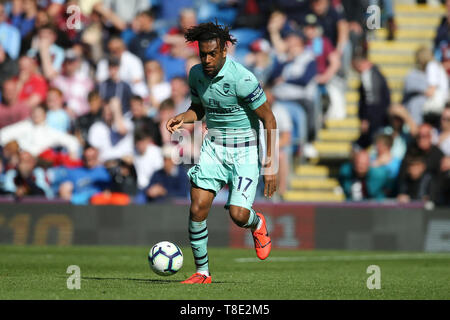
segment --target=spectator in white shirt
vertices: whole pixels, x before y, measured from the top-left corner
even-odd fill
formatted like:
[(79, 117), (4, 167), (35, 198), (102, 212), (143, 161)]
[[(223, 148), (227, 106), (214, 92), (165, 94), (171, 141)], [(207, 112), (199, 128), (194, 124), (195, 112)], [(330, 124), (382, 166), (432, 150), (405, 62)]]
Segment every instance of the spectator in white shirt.
[(107, 101), (103, 107), (102, 120), (94, 123), (89, 130), (88, 135), (88, 143), (99, 150), (99, 158), (101, 162), (118, 159), (133, 155), (133, 125), (131, 121), (125, 118), (122, 113), (120, 101), (116, 96)]
[(49, 127), (46, 123), (46, 112), (43, 106), (39, 105), (32, 110), (31, 119), (24, 120), (4, 128), (0, 130), (0, 144), (3, 146), (9, 142), (15, 140), (17, 141), (21, 149), (27, 151), (35, 157), (39, 156), (42, 152), (49, 148), (60, 146), (66, 148), (72, 158), (75, 159), (79, 158), (80, 145), (77, 139), (73, 136)]
[(138, 188), (141, 190), (147, 187), (154, 173), (162, 168), (164, 163), (161, 148), (155, 144), (150, 134), (149, 134), (144, 130), (137, 130), (134, 136), (135, 144), (134, 165), (137, 173), (138, 181)]
[(412, 70), (407, 76), (405, 80), (404, 97), (403, 102), (408, 109), (416, 123), (421, 124), (425, 117), (425, 121), (430, 122), (434, 125), (438, 126), (437, 122), (448, 98), (448, 91), (449, 89), (447, 76), (445, 70), (439, 62), (433, 59), (432, 51), (426, 47), (421, 47), (416, 52), (416, 69)]
[[(435, 60), (430, 60), (427, 64), (426, 68), (427, 82), (428, 86), (427, 90), (425, 94), (428, 98), (424, 105), (424, 113), (434, 113), (441, 114), (444, 108), (448, 98), (448, 90), (449, 88), (448, 81), (445, 70), (439, 62)], [(429, 52), (431, 53), (431, 49)]]
[[(148, 97), (148, 90), (144, 80), (144, 69), (141, 60), (135, 55), (128, 51), (125, 44), (121, 38), (117, 37), (112, 37), (108, 43), (108, 50), (112, 57), (114, 57), (120, 60), (119, 75), (121, 80), (127, 82), (130, 86), (134, 94), (144, 97)], [(108, 79), (109, 75), (108, 66), (108, 59), (102, 59), (98, 65), (96, 76), (97, 82), (102, 82)]]
[(144, 66), (146, 79), (146, 83), (149, 91), (149, 101), (153, 111), (156, 113), (162, 101), (170, 97), (171, 93), (171, 84), (165, 80), (165, 75), (163, 70), (160, 64), (157, 60), (147, 60)]

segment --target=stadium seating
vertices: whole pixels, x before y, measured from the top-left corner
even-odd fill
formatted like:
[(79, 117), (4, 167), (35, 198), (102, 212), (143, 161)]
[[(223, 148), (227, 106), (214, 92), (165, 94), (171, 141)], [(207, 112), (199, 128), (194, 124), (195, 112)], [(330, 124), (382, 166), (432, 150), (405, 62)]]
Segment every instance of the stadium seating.
[[(294, 173), (291, 177), (289, 188), (284, 197), (285, 201), (311, 201), (315, 202), (338, 201), (344, 201), (345, 197), (336, 178), (336, 165), (347, 159), (351, 151), (351, 144), (359, 135), (358, 103), (359, 97), (358, 91), (359, 81), (355, 73), (350, 73), (347, 84), (347, 91), (346, 95), (347, 111), (346, 119), (338, 120), (330, 120), (325, 123), (325, 127), (318, 133), (314, 146), (318, 152), (318, 159), (309, 159), (310, 163), (306, 165), (302, 164), (295, 168)], [(411, 4), (411, 1), (399, 1), (395, 6), (396, 21), (397, 29), (395, 41), (386, 41), (387, 29), (380, 29), (375, 31), (369, 43), (369, 60), (378, 65), (387, 79), (391, 92), (392, 102), (400, 102), (402, 97), (403, 80), (407, 73), (414, 66), (414, 52), (419, 46), (426, 45), (431, 46), (435, 31), (446, 11), (444, 6), (435, 6)]]

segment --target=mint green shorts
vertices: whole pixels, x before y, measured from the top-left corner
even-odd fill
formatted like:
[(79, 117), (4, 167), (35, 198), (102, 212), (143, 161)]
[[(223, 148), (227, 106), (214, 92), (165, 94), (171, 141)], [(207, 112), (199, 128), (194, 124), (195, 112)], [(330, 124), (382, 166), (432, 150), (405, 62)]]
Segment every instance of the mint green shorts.
[(225, 208), (229, 208), (230, 205), (242, 207), (246, 208), (250, 210), (254, 201), (261, 167), (258, 156), (258, 146), (257, 141), (253, 141), (247, 144), (242, 143), (234, 146), (224, 146), (213, 141), (207, 136), (204, 140), (202, 146), (198, 164), (192, 167), (188, 172), (191, 183), (202, 189), (210, 190), (217, 194), (225, 185), (229, 186), (229, 195)]

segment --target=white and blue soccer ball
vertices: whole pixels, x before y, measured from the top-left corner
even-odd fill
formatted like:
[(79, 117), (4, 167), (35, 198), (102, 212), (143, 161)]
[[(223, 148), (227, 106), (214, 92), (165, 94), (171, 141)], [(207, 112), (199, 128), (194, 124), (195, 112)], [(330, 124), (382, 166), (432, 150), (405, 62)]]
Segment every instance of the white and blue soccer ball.
[(168, 241), (163, 241), (154, 245), (151, 249), (148, 255), (148, 259), (150, 267), (155, 273), (161, 276), (169, 276), (174, 274), (182, 268), (183, 262), (183, 255), (181, 249), (176, 245)]

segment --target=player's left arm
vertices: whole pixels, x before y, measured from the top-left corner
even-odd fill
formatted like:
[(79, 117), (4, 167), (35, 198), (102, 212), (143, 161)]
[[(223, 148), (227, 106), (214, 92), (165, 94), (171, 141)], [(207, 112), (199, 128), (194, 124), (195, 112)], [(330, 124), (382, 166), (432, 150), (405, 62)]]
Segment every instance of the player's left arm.
[(277, 138), (273, 136), (277, 127), (276, 121), (263, 89), (253, 73), (243, 71), (236, 85), (236, 90), (238, 98), (242, 101), (245, 106), (254, 112), (261, 121), (262, 121), (267, 132), (266, 145), (266, 161), (264, 165), (264, 183), (265, 181), (264, 195), (270, 198), (276, 190), (277, 185), (276, 180), (276, 175), (274, 171), (275, 158), (276, 154), (272, 148), (272, 139)]
[(264, 188), (264, 195), (270, 198), (275, 192), (277, 187), (276, 174), (272, 171), (274, 167), (274, 161), (277, 161), (272, 157), (276, 155), (275, 154), (272, 149), (272, 139), (277, 138), (272, 134), (275, 134), (277, 127), (276, 120), (269, 105), (267, 101), (254, 110), (254, 111), (259, 118), (263, 123), (265, 129), (267, 133), (266, 140), (266, 160), (264, 166), (266, 169), (264, 176), (265, 187)]

